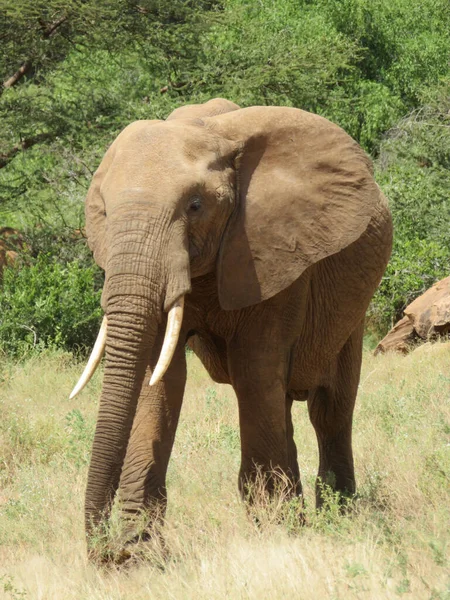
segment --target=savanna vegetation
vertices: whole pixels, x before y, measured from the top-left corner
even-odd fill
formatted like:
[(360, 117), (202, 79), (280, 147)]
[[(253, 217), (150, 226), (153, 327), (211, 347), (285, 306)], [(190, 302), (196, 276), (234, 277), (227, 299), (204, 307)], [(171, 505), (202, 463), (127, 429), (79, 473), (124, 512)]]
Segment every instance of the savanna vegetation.
[[(100, 314), (96, 308), (103, 279), (84, 243), (72, 234), (83, 226), (83, 201), (90, 179), (108, 145), (125, 125), (136, 119), (166, 117), (175, 107), (221, 95), (243, 106), (258, 104), (289, 105), (316, 112), (338, 123), (363, 145), (375, 160), (377, 179), (390, 200), (397, 231), (392, 261), (370, 311), (370, 326), (380, 334), (400, 315), (403, 307), (432, 283), (450, 272), (449, 206), (450, 13), (447, 0), (263, 0), (256, 3), (249, 0), (112, 0), (107, 3), (83, 1), (0, 0), (0, 74), (2, 82), (0, 101), (0, 223), (26, 231), (28, 253), (23, 256), (29, 276), (14, 271), (5, 277), (0, 303), (0, 347), (19, 356), (33, 347), (56, 347), (72, 351), (91, 345)], [(71, 301), (79, 306), (61, 317), (55, 307), (55, 295), (79, 294)], [(58, 278), (64, 281), (55, 292), (54, 283)]]
[[(100, 570), (87, 563), (83, 521), (84, 490), (101, 382), (100, 372), (79, 398), (71, 402), (66, 399), (80, 371), (69, 354), (44, 352), (22, 364), (3, 364), (0, 398), (0, 597), (10, 600), (68, 600), (221, 599), (289, 598), (308, 599), (376, 599), (446, 600), (450, 597), (449, 558), (450, 404), (449, 343), (424, 346), (407, 357), (365, 355), (355, 418), (354, 448), (359, 495), (343, 516), (337, 498), (330, 493), (325, 510), (318, 514), (314, 511), (314, 484), (318, 460), (316, 439), (303, 402), (294, 403), (293, 417), (306, 503), (306, 525), (299, 526), (299, 502), (257, 504), (253, 509), (254, 520), (248, 518), (237, 491), (237, 475), (240, 457), (237, 405), (231, 387), (212, 384), (194, 355), (188, 355), (188, 385), (168, 475), (169, 509), (164, 529), (169, 556), (162, 559), (157, 548), (148, 550), (148, 561), (125, 570)], [(113, 521), (109, 534), (112, 540), (119, 537), (119, 522)], [(103, 541), (99, 536), (96, 547), (101, 553)]]
[(94, 0), (0, 0), (0, 226), (17, 228), (24, 234), (15, 265), (4, 269), (0, 295), (0, 594), (7, 599), (246, 598), (373, 598), (450, 599), (449, 559), (450, 395), (449, 345), (440, 344), (403, 358), (365, 355), (355, 422), (355, 451), (359, 493), (347, 515), (340, 514), (337, 497), (330, 496), (326, 510), (317, 515), (313, 509), (313, 489), (317, 463), (316, 441), (303, 404), (295, 406), (294, 422), (306, 496), (306, 526), (299, 529), (296, 503), (259, 505), (254, 508), (260, 528), (247, 518), (236, 491), (239, 449), (236, 403), (229, 388), (212, 385), (193, 356), (189, 356), (189, 386), (169, 473), (170, 507), (165, 528), (170, 555), (163, 569), (156, 550), (150, 563), (124, 572), (96, 570), (86, 563), (82, 504), (100, 385), (101, 373), (75, 403), (65, 400), (81, 369), (74, 358), (91, 346), (99, 327), (102, 272), (94, 263), (83, 234), (83, 200), (92, 175), (110, 143), (124, 126), (135, 119), (164, 118), (177, 106), (221, 96), (242, 105), (291, 105), (321, 114), (342, 126), (373, 157), (377, 181), (389, 199), (396, 227), (393, 256), (369, 311), (368, 332), (378, 337), (401, 315), (403, 307), (437, 280), (450, 274), (450, 13), (447, 0), (111, 0), (102, 3)]

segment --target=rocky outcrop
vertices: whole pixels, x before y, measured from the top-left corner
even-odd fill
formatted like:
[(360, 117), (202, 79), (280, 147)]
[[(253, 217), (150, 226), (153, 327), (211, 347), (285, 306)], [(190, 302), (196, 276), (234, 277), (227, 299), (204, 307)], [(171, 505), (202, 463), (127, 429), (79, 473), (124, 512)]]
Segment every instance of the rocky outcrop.
[(398, 322), (378, 345), (374, 353), (395, 351), (407, 354), (413, 345), (438, 337), (449, 337), (450, 333), (450, 276), (435, 284), (419, 297), (414, 300), (404, 311), (405, 316)]

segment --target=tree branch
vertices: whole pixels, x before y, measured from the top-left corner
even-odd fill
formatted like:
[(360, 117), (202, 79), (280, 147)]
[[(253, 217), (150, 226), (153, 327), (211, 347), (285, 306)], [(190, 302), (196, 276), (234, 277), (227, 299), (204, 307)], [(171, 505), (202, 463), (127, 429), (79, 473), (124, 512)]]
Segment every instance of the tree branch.
[[(31, 59), (27, 59), (16, 72), (16, 73), (6, 80), (2, 84), (3, 89), (7, 89), (12, 87), (19, 81), (20, 81), (25, 74), (29, 72), (32, 66), (32, 62)], [(42, 35), (43, 39), (47, 39), (51, 38), (60, 26), (68, 19), (68, 15), (64, 15), (49, 25), (47, 25), (42, 21), (40, 19), (40, 24), (43, 30), (43, 34)]]
[(64, 15), (58, 19), (51, 24), (47, 26), (44, 21), (40, 21), (41, 26), (43, 29), (43, 37), (44, 39), (48, 39), (53, 36), (53, 35), (58, 28), (68, 19), (68, 15)]
[(14, 75), (13, 75), (5, 81), (3, 83), (3, 88), (8, 89), (14, 85), (30, 70), (32, 65), (31, 60), (26, 60), (21, 66)]
[(51, 133), (42, 133), (30, 138), (25, 139), (21, 142), (13, 147), (9, 152), (0, 155), (0, 169), (4, 167), (21, 151), (23, 151), (33, 146), (38, 143), (47, 139), (51, 137)]

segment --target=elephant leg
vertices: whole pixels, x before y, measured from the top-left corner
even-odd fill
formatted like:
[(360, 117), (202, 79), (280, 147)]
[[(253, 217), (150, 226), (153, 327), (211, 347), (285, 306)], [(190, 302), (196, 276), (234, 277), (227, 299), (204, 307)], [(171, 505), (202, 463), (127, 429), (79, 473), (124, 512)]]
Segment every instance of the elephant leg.
[(173, 445), (180, 412), (186, 379), (186, 366), (184, 344), (179, 344), (169, 367), (162, 381), (154, 386), (149, 386), (150, 377), (159, 355), (160, 344), (155, 344), (156, 350), (153, 354), (145, 376), (127, 449), (126, 456), (120, 479), (119, 491), (122, 512), (129, 525), (129, 534), (133, 533), (135, 519), (144, 511), (149, 511), (150, 529), (153, 522), (163, 517), (166, 505), (166, 472)]
[(352, 334), (343, 347), (331, 369), (331, 376), (328, 385), (320, 386), (310, 391), (308, 402), (309, 415), (317, 436), (319, 451), (319, 467), (316, 485), (316, 504), (319, 508), (323, 503), (323, 484), (330, 486), (333, 491), (340, 492), (344, 497), (354, 494), (356, 489), (355, 480), (352, 447), (352, 419), (359, 381), (362, 356), (363, 321)]
[[(289, 361), (289, 351), (285, 351), (285, 356), (280, 357), (280, 352), (274, 353), (273, 348), (281, 347), (271, 340), (266, 353), (262, 349), (263, 342), (256, 344), (230, 345), (228, 357), (230, 377), (238, 399), (241, 440), (241, 466), (239, 476), (239, 488), (244, 498), (251, 503), (254, 499), (254, 490), (260, 490), (260, 482), (268, 493), (272, 493), (280, 489), (289, 496), (295, 494), (300, 486), (295, 447), (292, 436), (292, 425), (289, 407), (286, 400), (286, 386)], [(258, 352), (252, 357), (256, 345)]]

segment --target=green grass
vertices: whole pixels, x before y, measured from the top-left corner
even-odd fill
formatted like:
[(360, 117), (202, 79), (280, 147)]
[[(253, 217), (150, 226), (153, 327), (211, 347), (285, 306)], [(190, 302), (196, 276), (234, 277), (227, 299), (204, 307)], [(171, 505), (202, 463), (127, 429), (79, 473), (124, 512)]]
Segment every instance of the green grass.
[(450, 488), (450, 344), (425, 345), (406, 357), (365, 355), (355, 419), (354, 442), (358, 495), (350, 512), (342, 517), (335, 497), (330, 493), (327, 510), (317, 515), (313, 507), (314, 483), (318, 460), (316, 443), (304, 402), (294, 405), (294, 422), (306, 500), (306, 526), (298, 526), (298, 505), (294, 502), (282, 507), (278, 502), (255, 507), (261, 525), (258, 529), (247, 516), (236, 489), (240, 453), (236, 401), (231, 388), (212, 383), (195, 357), (188, 355), (188, 386), (168, 476), (169, 506), (165, 534), (170, 556), (163, 569), (157, 562), (135, 566), (125, 570), (99, 570), (87, 563), (83, 527), (83, 501), (87, 469), (101, 383), (101, 373), (74, 402), (66, 399), (82, 368), (69, 355), (48, 353), (16, 365), (3, 361), (0, 372), (0, 598), (103, 600), (175, 598), (210, 599), (282, 598), (379, 599), (402, 598), (439, 600), (450, 599)]

